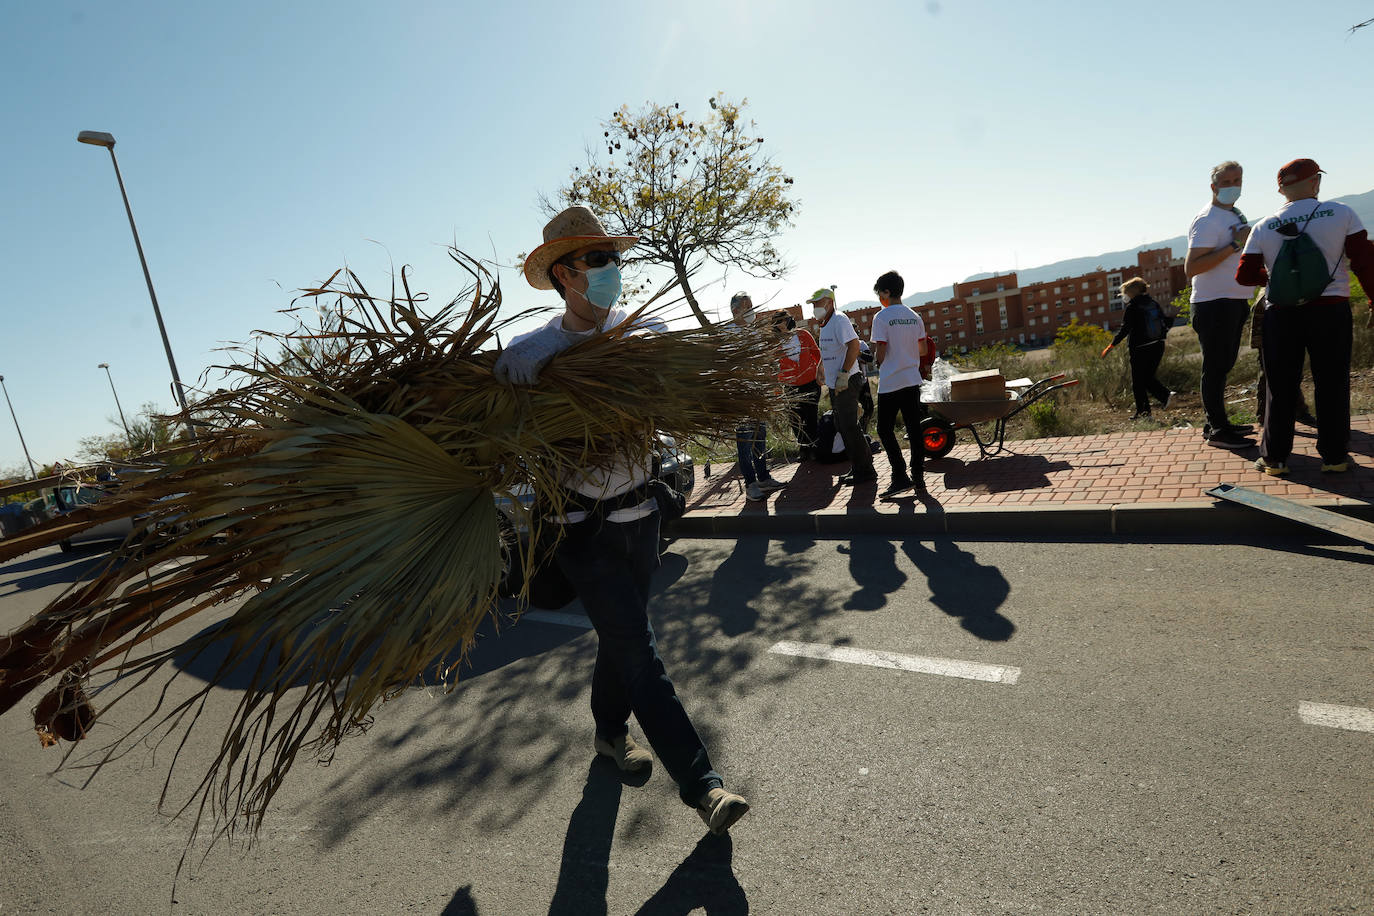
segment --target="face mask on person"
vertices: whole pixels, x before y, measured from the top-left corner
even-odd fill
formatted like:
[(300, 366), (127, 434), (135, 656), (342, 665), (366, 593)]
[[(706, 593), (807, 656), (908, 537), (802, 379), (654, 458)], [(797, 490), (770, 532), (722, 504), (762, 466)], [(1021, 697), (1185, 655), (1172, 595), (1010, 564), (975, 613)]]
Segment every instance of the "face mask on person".
[(828, 314), (828, 309), (820, 305), (815, 305), (813, 308), (813, 316), (817, 322), (824, 322)]
[(1238, 199), (1241, 194), (1242, 187), (1237, 186), (1219, 188), (1216, 193), (1217, 199), (1222, 205), (1229, 206), (1233, 205)]
[(746, 326), (752, 325), (755, 321), (756, 317), (755, 312), (751, 309), (740, 312), (739, 315), (739, 320)]
[(619, 267), (612, 263), (581, 272), (587, 277), (588, 284), (587, 289), (582, 295), (594, 308), (603, 311), (609, 311), (619, 299), (622, 291), (622, 279)]

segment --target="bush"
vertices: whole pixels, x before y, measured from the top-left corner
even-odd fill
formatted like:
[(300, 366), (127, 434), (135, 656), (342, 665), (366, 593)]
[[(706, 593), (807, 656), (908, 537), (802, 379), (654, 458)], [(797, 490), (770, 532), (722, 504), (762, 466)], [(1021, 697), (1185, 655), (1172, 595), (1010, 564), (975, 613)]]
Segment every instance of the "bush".
[(1184, 325), (1190, 324), (1191, 318), (1191, 305), (1190, 301), (1191, 293), (1191, 286), (1189, 285), (1179, 292), (1171, 302), (1172, 306), (1178, 311), (1176, 323)]
[(1369, 319), (1369, 299), (1358, 280), (1351, 276), (1351, 300), (1353, 320), (1353, 333), (1351, 365), (1353, 369), (1361, 369), (1374, 368), (1374, 330), (1367, 326)]
[(1061, 404), (1052, 399), (1047, 398), (1032, 405), (1026, 409), (1027, 421), (1026, 433), (1032, 438), (1080, 435), (1090, 431), (1088, 421), (1073, 408), (1071, 403)]
[(996, 343), (970, 351), (959, 360), (970, 371), (976, 370), (997, 369), (1008, 379), (1018, 378), (1025, 374), (1026, 355), (1020, 350), (1005, 343)]

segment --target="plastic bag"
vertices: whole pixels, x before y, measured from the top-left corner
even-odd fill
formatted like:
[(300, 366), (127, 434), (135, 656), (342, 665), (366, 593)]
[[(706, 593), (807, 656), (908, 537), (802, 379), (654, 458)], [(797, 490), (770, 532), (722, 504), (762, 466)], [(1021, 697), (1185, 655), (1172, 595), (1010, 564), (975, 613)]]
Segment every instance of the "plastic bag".
[(921, 400), (926, 403), (948, 401), (950, 397), (950, 379), (957, 373), (950, 363), (942, 358), (937, 357), (932, 364), (930, 370), (930, 379), (921, 386)]

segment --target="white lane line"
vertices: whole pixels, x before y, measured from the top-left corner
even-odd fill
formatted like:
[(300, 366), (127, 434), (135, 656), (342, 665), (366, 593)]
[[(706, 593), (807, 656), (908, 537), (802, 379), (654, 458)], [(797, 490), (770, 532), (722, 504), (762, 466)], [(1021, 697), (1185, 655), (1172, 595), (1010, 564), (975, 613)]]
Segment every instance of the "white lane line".
[(1019, 679), (1022, 670), (1018, 667), (984, 664), (954, 659), (906, 655), (889, 652), (786, 641), (781, 641), (772, 646), (769, 651), (778, 654), (865, 665), (921, 673), (998, 683), (1015, 684)]
[(587, 629), (592, 628), (592, 622), (584, 615), (538, 610), (529, 610), (520, 615), (520, 620), (531, 620), (558, 625), (575, 627)]
[(1374, 711), (1368, 708), (1300, 701), (1298, 710), (1301, 720), (1307, 724), (1374, 733)]

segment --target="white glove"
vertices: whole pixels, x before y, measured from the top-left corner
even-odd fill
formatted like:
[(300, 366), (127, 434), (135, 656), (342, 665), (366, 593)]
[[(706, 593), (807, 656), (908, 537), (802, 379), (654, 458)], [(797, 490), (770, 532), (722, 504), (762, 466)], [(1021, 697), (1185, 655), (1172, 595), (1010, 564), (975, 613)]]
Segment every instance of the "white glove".
[(540, 372), (554, 356), (576, 344), (582, 337), (568, 333), (557, 326), (550, 326), (535, 332), (503, 349), (494, 366), (493, 373), (498, 381), (522, 385), (532, 385), (537, 383)]

